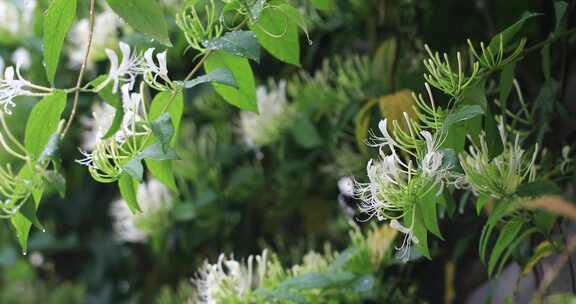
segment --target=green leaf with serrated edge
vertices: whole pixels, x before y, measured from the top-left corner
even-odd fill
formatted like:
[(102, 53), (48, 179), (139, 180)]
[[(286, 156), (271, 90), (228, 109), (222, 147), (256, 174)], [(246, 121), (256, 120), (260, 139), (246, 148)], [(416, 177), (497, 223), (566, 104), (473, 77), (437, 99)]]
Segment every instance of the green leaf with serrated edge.
[(66, 181), (64, 177), (58, 172), (54, 170), (49, 170), (45, 172), (44, 176), (47, 183), (50, 186), (57, 191), (62, 199), (65, 197), (66, 189)]
[(298, 24), (294, 22), (282, 8), (285, 4), (277, 6), (270, 6), (264, 9), (261, 14), (259, 19), (254, 22), (249, 22), (249, 28), (255, 33), (259, 43), (265, 49), (272, 55), (279, 60), (296, 66), (300, 66), (300, 46), (298, 32)]
[(233, 87), (238, 89), (234, 76), (228, 69), (224, 68), (219, 68), (205, 75), (200, 76), (188, 81), (180, 82), (175, 82), (184, 88), (191, 88), (196, 86), (200, 84), (212, 82), (221, 84)]
[(53, 135), (57, 131), (61, 115), (65, 108), (67, 96), (65, 92), (59, 90), (54, 92), (50, 95), (45, 97), (34, 106), (28, 119), (26, 126), (24, 142), (26, 148), (33, 160), (38, 160)]
[(425, 195), (419, 198), (416, 205), (420, 212), (421, 213), (425, 228), (430, 232), (438, 237), (438, 238), (443, 239), (442, 235), (440, 231), (438, 223), (437, 206), (436, 206), (440, 198), (437, 194), (438, 194), (438, 186), (428, 191)]
[(233, 55), (250, 59), (259, 62), (260, 58), (260, 46), (254, 32), (250, 31), (235, 31), (233, 32), (229, 32), (220, 37), (203, 42), (203, 46), (209, 50), (216, 51), (223, 51)]
[(509, 221), (504, 225), (494, 246), (492, 250), (488, 264), (488, 271), (490, 275), (491, 275), (496, 265), (505, 249), (512, 243), (520, 231), (523, 225), (522, 221), (518, 219), (514, 219)]
[(311, 2), (314, 8), (321, 10), (331, 10), (335, 9), (335, 4), (334, 0), (311, 0)]
[(211, 83), (218, 94), (224, 98), (227, 102), (241, 109), (250, 111), (257, 112), (256, 87), (254, 76), (250, 65), (247, 59), (219, 51), (215, 51), (208, 56), (204, 64), (204, 67), (207, 73), (215, 70), (219, 68), (226, 68), (232, 72), (237, 83), (238, 89), (228, 86), (215, 83)]
[(168, 30), (163, 13), (163, 11), (157, 0), (106, 0), (109, 5), (116, 14), (120, 17), (134, 29), (155, 40), (166, 46), (172, 46), (169, 36)]
[(122, 173), (119, 178), (118, 183), (119, 189), (122, 197), (126, 202), (128, 206), (132, 213), (142, 212), (138, 204), (137, 197), (138, 181), (134, 179), (127, 173)]
[(61, 54), (63, 45), (68, 31), (75, 20), (76, 14), (77, 0), (53, 0), (45, 13), (43, 21), (43, 27), (44, 31), (43, 35), (44, 55), (44, 62), (47, 78), (50, 83), (53, 84)]
[(468, 120), (483, 114), (484, 112), (481, 107), (482, 106), (476, 105), (464, 105), (459, 107), (453, 112), (447, 115), (444, 121), (444, 128), (448, 128), (450, 126), (454, 124), (460, 123)]
[(542, 14), (532, 13), (525, 13), (521, 18), (521, 19), (498, 34), (493, 37), (490, 42), (488, 47), (492, 50), (492, 52), (496, 54), (500, 44), (500, 36), (502, 36), (502, 43), (505, 49), (507, 44), (521, 29), (523, 25), (527, 20)]
[(133, 159), (132, 159), (122, 166), (122, 169), (131, 176), (131, 177), (140, 182), (142, 182), (143, 178), (144, 169), (141, 160), (141, 158), (137, 157)]
[(170, 114), (166, 112), (161, 115), (158, 119), (154, 120), (150, 123), (150, 127), (155, 138), (158, 143), (159, 143), (163, 153), (166, 153), (169, 147), (170, 142), (174, 134), (174, 127), (170, 118)]
[[(124, 109), (120, 95), (121, 94), (112, 94), (112, 84), (110, 83), (100, 90), (97, 93), (103, 101), (111, 106), (115, 109), (114, 117), (111, 125), (102, 138), (102, 139), (106, 139), (112, 136), (120, 129), (122, 122), (124, 114)], [(101, 75), (89, 83), (93, 87), (97, 87), (101, 84), (108, 79), (108, 75)]]

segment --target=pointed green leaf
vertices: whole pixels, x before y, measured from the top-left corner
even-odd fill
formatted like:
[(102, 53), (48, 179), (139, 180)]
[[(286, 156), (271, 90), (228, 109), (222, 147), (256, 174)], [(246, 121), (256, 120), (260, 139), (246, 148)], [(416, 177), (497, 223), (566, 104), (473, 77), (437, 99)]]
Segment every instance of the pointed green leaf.
[(77, 0), (53, 0), (47, 10), (44, 16), (43, 28), (44, 28), (43, 40), (44, 48), (44, 64), (48, 81), (53, 84), (61, 54), (66, 35), (76, 16), (76, 12)]
[(166, 46), (172, 46), (169, 36), (168, 30), (162, 8), (159, 4), (157, 0), (106, 0), (114, 12), (131, 26), (135, 30), (140, 32)]
[(424, 224), (425, 228), (433, 234), (437, 236), (438, 238), (443, 239), (442, 235), (439, 228), (438, 221), (437, 208), (437, 204), (440, 199), (440, 197), (436, 194), (440, 194), (437, 191), (437, 187), (430, 190), (422, 197), (418, 200), (417, 205), (420, 210)]
[(289, 4), (281, 4), (276, 6), (270, 6), (264, 9), (258, 19), (254, 22), (249, 23), (249, 28), (255, 33), (259, 43), (273, 56), (282, 61), (296, 66), (300, 66), (300, 47), (298, 31), (298, 26), (286, 11)]
[(506, 223), (502, 229), (493, 249), (489, 261), (488, 266), (488, 270), (489, 274), (492, 274), (493, 270), (500, 258), (505, 249), (512, 243), (520, 231), (524, 223), (520, 220), (514, 219)]
[(65, 198), (66, 188), (66, 181), (64, 177), (58, 172), (54, 170), (49, 170), (45, 172), (45, 179), (48, 185), (54, 188), (59, 194), (61, 198)]
[(525, 13), (521, 18), (521, 19), (498, 34), (494, 36), (491, 40), (489, 44), (489, 48), (494, 52), (499, 49), (500, 41), (500, 35), (502, 38), (502, 42), (504, 49), (514, 36), (520, 31), (524, 24), (527, 20), (542, 14), (534, 13)]
[(34, 160), (38, 160), (52, 137), (57, 131), (61, 115), (65, 108), (67, 94), (62, 91), (56, 91), (50, 95), (45, 97), (34, 106), (28, 119), (26, 126), (24, 143), (27, 150)]
[(209, 55), (204, 64), (204, 67), (207, 73), (215, 70), (219, 68), (226, 68), (232, 72), (237, 83), (238, 89), (225, 85), (214, 83), (212, 84), (217, 93), (223, 97), (227, 102), (242, 109), (257, 112), (256, 91), (255, 79), (250, 65), (247, 59), (220, 51), (216, 51)]
[(260, 58), (260, 46), (254, 32), (248, 31), (235, 31), (233, 32), (229, 32), (220, 37), (207, 41), (203, 42), (204, 47), (213, 51), (223, 51), (228, 53), (234, 55), (254, 60), (254, 61), (259, 62)]
[(143, 178), (144, 169), (141, 160), (141, 158), (137, 157), (133, 159), (132, 159), (122, 166), (122, 169), (131, 176), (131, 177), (139, 182), (142, 182)]
[(476, 105), (464, 105), (459, 107), (453, 112), (447, 115), (444, 122), (444, 128), (447, 128), (452, 125), (466, 121), (475, 117), (483, 114), (484, 112), (481, 107), (482, 106)]
[(181, 82), (176, 83), (180, 85), (185, 88), (191, 88), (196, 86), (200, 84), (211, 82), (217, 83), (233, 87), (238, 89), (234, 76), (228, 69), (224, 68), (218, 68), (213, 71), (205, 75), (200, 76), (193, 79), (189, 81)]
[(174, 134), (174, 127), (172, 124), (171, 119), (169, 113), (163, 113), (159, 118), (155, 120), (150, 123), (150, 127), (155, 138), (157, 143), (159, 143), (163, 153), (166, 153), (169, 147), (170, 142)]
[(138, 181), (134, 179), (126, 173), (120, 175), (118, 182), (119, 189), (122, 197), (126, 202), (130, 210), (134, 213), (142, 212), (138, 204), (137, 197)]

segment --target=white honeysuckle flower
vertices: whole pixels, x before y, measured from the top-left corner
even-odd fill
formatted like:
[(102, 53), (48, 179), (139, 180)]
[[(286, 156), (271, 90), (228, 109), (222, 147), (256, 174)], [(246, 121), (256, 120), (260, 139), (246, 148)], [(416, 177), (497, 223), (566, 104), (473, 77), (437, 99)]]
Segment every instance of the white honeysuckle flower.
[(92, 108), (92, 117), (82, 117), (81, 122), (86, 129), (82, 132), (82, 148), (86, 151), (92, 151), (112, 125), (115, 114), (115, 108), (106, 103), (93, 103)]
[(135, 52), (131, 52), (130, 46), (124, 42), (120, 42), (119, 45), (122, 57), (120, 62), (117, 53), (110, 49), (105, 50), (110, 62), (109, 80), (113, 82), (113, 93), (116, 93), (121, 82), (126, 83), (131, 91), (133, 89), (137, 76), (143, 73), (143, 67), (142, 69), (143, 61), (142, 56)]
[(121, 87), (122, 95), (122, 102), (123, 106), (124, 114), (122, 121), (120, 130), (115, 135), (116, 140), (120, 143), (124, 141), (128, 137), (136, 135), (146, 134), (141, 132), (137, 131), (136, 126), (137, 123), (143, 120), (140, 114), (142, 101), (142, 96), (138, 93), (130, 93), (130, 84), (126, 84)]
[(3, 72), (3, 77), (0, 76), (0, 107), (2, 107), (4, 113), (8, 114), (12, 113), (11, 109), (15, 106), (13, 99), (19, 96), (43, 96), (25, 89), (27, 88), (25, 87), (33, 85), (29, 81), (24, 79), (20, 73), (20, 69), (21, 63), (17, 61), (16, 68), (10, 66), (6, 68)]
[[(144, 243), (150, 235), (161, 229), (153, 218), (157, 217), (161, 217), (173, 207), (173, 199), (168, 189), (159, 181), (152, 179), (145, 183), (141, 183), (138, 188), (137, 193), (138, 203), (142, 212), (135, 214), (128, 208), (127, 203), (123, 200), (118, 200), (114, 201), (111, 207), (111, 215), (113, 219), (113, 224), (115, 239), (124, 242)], [(147, 224), (148, 219), (153, 224)]]
[(17, 49), (16, 49), (11, 58), (12, 62), (19, 63), (20, 63), (21, 68), (26, 70), (30, 68), (32, 64), (32, 61), (30, 53), (26, 48), (21, 47)]
[(153, 56), (155, 49), (150, 47), (144, 54), (144, 63), (143, 67), (144, 73), (144, 80), (147, 84), (156, 89), (162, 91), (164, 90), (164, 85), (158, 81), (158, 77), (162, 80), (167, 82), (169, 81), (167, 65), (166, 59), (167, 55), (167, 51), (162, 52), (156, 54), (156, 58), (158, 62), (158, 65), (154, 60)]
[(5, 31), (9, 33), (14, 35), (18, 33), (21, 29), (20, 24), (20, 13), (17, 7), (10, 1), (0, 1), (0, 31)]
[(256, 93), (257, 97), (258, 110), (258, 114), (250, 112), (244, 111), (240, 113), (240, 127), (245, 144), (249, 147), (258, 150), (260, 147), (268, 145), (276, 141), (284, 130), (288, 127), (292, 115), (286, 97), (286, 80), (280, 80), (277, 85), (272, 84), (269, 92), (265, 86), (259, 86)]
[(438, 151), (438, 146), (435, 142), (431, 133), (427, 131), (421, 131), (421, 136), (425, 139), (426, 145), (426, 153), (423, 158), (421, 165), (424, 173), (428, 176), (435, 176), (438, 172), (442, 166), (443, 158), (443, 154)]
[(409, 260), (411, 252), (411, 247), (412, 243), (418, 245), (419, 241), (414, 235), (412, 229), (404, 226), (395, 219), (390, 221), (390, 227), (398, 231), (399, 232), (404, 234), (404, 238), (400, 247), (396, 247), (397, 253), (398, 258), (405, 262)]
[(213, 264), (206, 262), (199, 272), (198, 278), (193, 281), (196, 287), (194, 303), (205, 304), (211, 304), (222, 303), (226, 301), (226, 297), (232, 296), (236, 299), (244, 299), (249, 294), (263, 285), (268, 269), (268, 264), (269, 260), (267, 250), (264, 250), (261, 255), (250, 255), (246, 261), (236, 261), (233, 257), (227, 258), (223, 253), (219, 257), (217, 263)]
[(348, 176), (343, 176), (345, 177), (341, 177), (338, 181), (338, 188), (340, 193), (348, 197), (349, 197), (353, 196), (354, 192), (354, 181), (352, 177)]
[[(112, 10), (107, 8), (101, 13), (95, 16), (94, 23), (94, 28), (91, 51), (88, 59), (86, 69), (93, 70), (95, 61), (100, 60), (106, 57), (105, 49), (113, 46), (117, 44), (117, 30), (121, 23), (120, 19)], [(80, 67), (84, 59), (89, 37), (89, 22), (88, 18), (83, 18), (73, 25), (68, 36), (68, 41), (70, 45), (68, 52), (70, 66), (74, 68)]]

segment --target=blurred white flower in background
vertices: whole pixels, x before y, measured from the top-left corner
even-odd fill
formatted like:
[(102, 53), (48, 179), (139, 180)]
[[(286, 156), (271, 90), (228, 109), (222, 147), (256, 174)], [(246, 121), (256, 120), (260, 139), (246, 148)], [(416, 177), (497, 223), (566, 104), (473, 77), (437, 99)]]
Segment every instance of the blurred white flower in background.
[(24, 36), (27, 36), (32, 33), (33, 25), (32, 27), (33, 16), (36, 6), (36, 0), (19, 1), (5, 0), (0, 0), (0, 33), (7, 34), (15, 38), (20, 38)]
[(11, 60), (15, 63), (20, 63), (21, 68), (25, 70), (29, 69), (32, 65), (32, 61), (30, 53), (26, 48), (21, 47), (17, 49), (16, 49), (12, 55)]
[[(90, 70), (94, 68), (94, 63), (106, 57), (105, 49), (110, 48), (115, 46), (117, 42), (117, 29), (122, 23), (121, 21), (113, 11), (106, 7), (103, 12), (95, 16), (94, 25), (94, 29), (92, 47), (87, 64), (87, 69)], [(69, 57), (69, 63), (72, 68), (77, 68), (81, 65), (85, 55), (88, 43), (89, 31), (89, 20), (85, 17), (73, 25), (68, 36), (68, 40), (70, 47), (68, 51)]]
[(249, 147), (258, 150), (260, 147), (268, 145), (276, 141), (289, 124), (292, 115), (286, 97), (286, 80), (281, 80), (277, 84), (271, 81), (269, 90), (263, 86), (258, 87), (256, 91), (258, 108), (258, 114), (252, 112), (244, 111), (240, 113), (240, 126), (244, 142)]
[(152, 179), (147, 182), (139, 184), (137, 195), (139, 205), (142, 212), (137, 214), (133, 214), (124, 200), (117, 200), (112, 203), (111, 210), (111, 215), (113, 219), (113, 224), (115, 239), (124, 242), (144, 243), (151, 235), (162, 232), (169, 222), (168, 215), (173, 205), (173, 199), (168, 189), (159, 181)]
[(85, 129), (82, 131), (82, 141), (81, 148), (87, 151), (93, 151), (96, 145), (102, 138), (111, 126), (112, 124), (115, 113), (115, 108), (106, 103), (100, 103), (96, 102), (92, 104), (92, 117), (82, 117), (81, 122)]

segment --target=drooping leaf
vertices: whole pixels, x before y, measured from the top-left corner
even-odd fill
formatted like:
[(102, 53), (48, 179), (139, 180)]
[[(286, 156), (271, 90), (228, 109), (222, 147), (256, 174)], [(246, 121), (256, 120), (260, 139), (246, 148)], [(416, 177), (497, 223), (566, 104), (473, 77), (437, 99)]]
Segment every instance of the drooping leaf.
[(254, 32), (250, 31), (236, 31), (232, 32), (229, 32), (220, 37), (203, 42), (204, 47), (213, 51), (223, 51), (233, 55), (250, 59), (259, 62), (260, 58), (260, 46)]
[(556, 22), (555, 31), (559, 31), (567, 9), (568, 5), (565, 1), (555, 1), (554, 3), (555, 17)]
[(53, 0), (47, 10), (44, 16), (43, 27), (44, 31), (43, 35), (44, 53), (44, 64), (48, 81), (53, 84), (61, 54), (63, 45), (68, 31), (75, 19), (76, 15), (77, 0)]
[(28, 119), (26, 126), (24, 144), (25, 142), (25, 147), (34, 160), (38, 160), (52, 137), (57, 131), (61, 115), (65, 108), (67, 94), (63, 91), (58, 90), (50, 95), (45, 97), (34, 106)]
[(439, 228), (438, 221), (437, 208), (437, 204), (440, 199), (439, 194), (435, 187), (427, 192), (424, 196), (419, 199), (417, 203), (417, 208), (420, 209), (425, 228), (430, 232), (438, 237), (438, 238), (443, 239), (442, 235)]
[(463, 105), (455, 110), (455, 111), (447, 115), (444, 122), (444, 127), (446, 128), (454, 124), (466, 121), (470, 119), (483, 114), (484, 112), (481, 107), (482, 106), (476, 105)]
[[(424, 223), (424, 216), (422, 213), (421, 208), (417, 207), (414, 213), (415, 218), (413, 220), (413, 226), (412, 230), (414, 235), (419, 242), (415, 245), (423, 256), (429, 259), (431, 259), (428, 242), (428, 231)], [(404, 223), (405, 227), (410, 227), (412, 219), (410, 218), (405, 218)]]
[(169, 113), (165, 112), (157, 119), (150, 122), (150, 127), (152, 131), (157, 143), (159, 143), (163, 153), (166, 153), (169, 147), (171, 141), (174, 134), (174, 127), (171, 120)]
[(507, 101), (513, 86), (513, 82), (515, 73), (516, 62), (511, 62), (503, 67), (500, 75), (499, 96), (499, 100), (502, 105), (502, 108), (506, 108)]
[(142, 182), (143, 178), (144, 169), (143, 167), (141, 158), (137, 157), (133, 159), (132, 159), (122, 166), (122, 168), (126, 173), (139, 182)]
[(488, 47), (494, 52), (499, 49), (500, 39), (502, 39), (502, 43), (505, 48), (508, 42), (521, 30), (524, 24), (527, 20), (542, 14), (532, 13), (525, 13), (518, 21), (501, 32), (493, 37), (490, 42)]
[(137, 196), (138, 182), (137, 180), (133, 179), (130, 175), (126, 173), (122, 173), (119, 178), (118, 183), (119, 189), (122, 197), (126, 202), (130, 210), (134, 213), (141, 212), (141, 210), (138, 204)]
[(169, 35), (162, 8), (159, 4), (157, 0), (106, 0), (112, 10), (135, 30), (140, 32), (166, 46), (172, 46)]
[(262, 47), (268, 51), (272, 55), (279, 60), (296, 66), (300, 66), (300, 46), (298, 32), (298, 25), (285, 11), (289, 5), (287, 4), (279, 4), (281, 5), (270, 6), (265, 8), (258, 19), (254, 22), (249, 23), (249, 27), (256, 35), (258, 41)]
[(233, 73), (238, 89), (232, 87), (216, 83), (212, 83), (213, 86), (217, 93), (225, 99), (229, 103), (240, 108), (240, 109), (257, 112), (256, 91), (255, 79), (250, 65), (247, 59), (220, 51), (215, 51), (207, 58), (204, 64), (204, 67), (207, 73), (209, 73), (219, 68), (226, 68)]
[(45, 177), (47, 184), (56, 190), (62, 199), (65, 197), (66, 189), (66, 181), (64, 177), (58, 172), (54, 170), (49, 170), (45, 172)]
[(503, 227), (495, 244), (493, 249), (488, 263), (488, 270), (489, 274), (492, 274), (493, 270), (500, 258), (505, 249), (513, 242), (524, 224), (522, 220), (514, 219), (507, 222)]
[(178, 82), (182, 87), (187, 88), (191, 88), (196, 86), (200, 84), (212, 82), (229, 86), (236, 88), (238, 88), (234, 76), (228, 69), (224, 68), (218, 68), (205, 75), (200, 76), (188, 81), (182, 82)]

